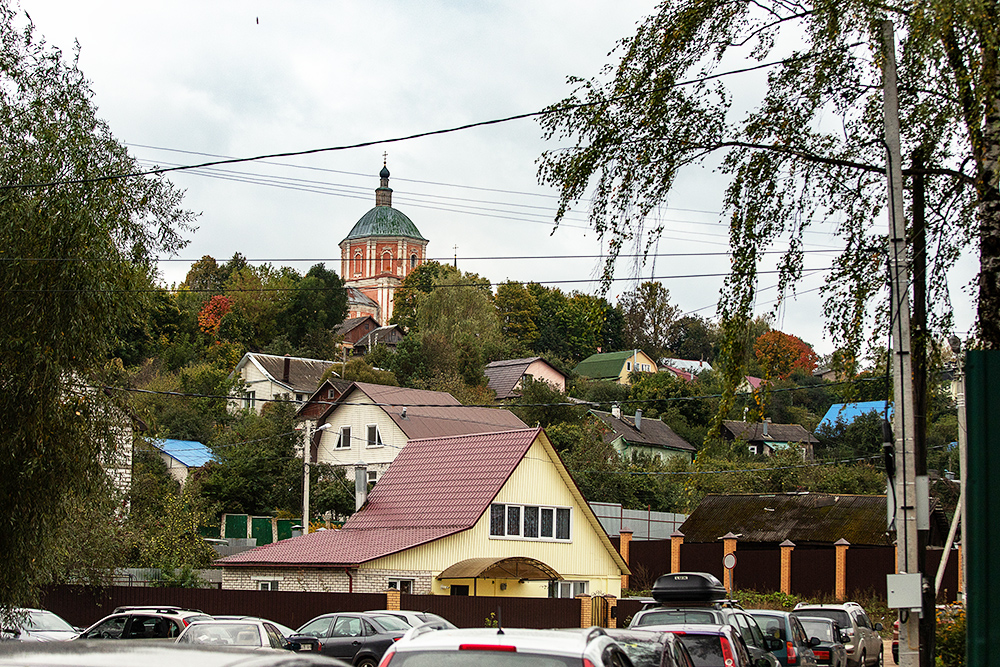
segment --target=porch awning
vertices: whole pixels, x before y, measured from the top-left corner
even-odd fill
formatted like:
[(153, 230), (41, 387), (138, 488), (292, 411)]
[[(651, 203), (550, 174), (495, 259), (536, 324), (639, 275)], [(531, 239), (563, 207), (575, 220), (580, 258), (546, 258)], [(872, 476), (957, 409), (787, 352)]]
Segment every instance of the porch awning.
[(530, 580), (563, 580), (562, 576), (547, 564), (531, 558), (523, 557), (491, 558), (472, 558), (450, 565), (436, 579), (455, 579), (478, 578)]

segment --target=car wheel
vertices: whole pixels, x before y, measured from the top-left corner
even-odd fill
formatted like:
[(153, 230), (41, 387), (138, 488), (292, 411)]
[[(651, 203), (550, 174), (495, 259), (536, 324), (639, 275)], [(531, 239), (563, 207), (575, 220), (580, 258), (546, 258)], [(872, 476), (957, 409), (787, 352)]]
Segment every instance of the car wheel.
[(361, 659), (356, 663), (355, 667), (376, 667), (377, 663), (372, 657), (366, 657)]
[(884, 667), (885, 663), (884, 660), (884, 647), (880, 647), (878, 655), (878, 658), (876, 663), (877, 667)]
[(863, 649), (860, 655), (859, 662), (859, 664), (858, 662), (859, 667), (867, 667), (867, 659), (866, 654), (864, 650)]

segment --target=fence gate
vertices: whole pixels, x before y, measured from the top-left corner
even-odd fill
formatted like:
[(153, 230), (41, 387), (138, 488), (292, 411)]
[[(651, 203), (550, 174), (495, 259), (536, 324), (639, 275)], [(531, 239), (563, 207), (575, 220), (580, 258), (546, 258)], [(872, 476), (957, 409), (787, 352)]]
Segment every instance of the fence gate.
[(592, 598), (591, 608), (592, 612), (591, 625), (605, 628), (609, 626), (610, 607), (610, 603), (609, 599), (602, 595), (597, 595)]

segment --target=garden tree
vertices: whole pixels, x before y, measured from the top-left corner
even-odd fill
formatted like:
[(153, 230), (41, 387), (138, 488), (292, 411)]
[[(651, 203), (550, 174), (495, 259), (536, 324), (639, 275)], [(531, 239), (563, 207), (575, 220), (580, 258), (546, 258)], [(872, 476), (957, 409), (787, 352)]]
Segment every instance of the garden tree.
[(225, 296), (231, 301), (232, 309), (223, 319), (230, 319), (220, 327), (222, 339), (239, 343), (250, 349), (259, 349), (277, 334), (277, 321), (282, 318), (291, 299), (294, 278), (284, 271), (276, 270), (270, 263), (259, 266), (244, 266), (231, 272), (225, 284)]
[(624, 335), (625, 346), (641, 349), (658, 359), (668, 347), (670, 334), (681, 312), (679, 307), (671, 304), (669, 291), (659, 282), (647, 281), (640, 284), (636, 289), (626, 292), (619, 297), (619, 302), (626, 325)]
[(537, 353), (550, 352), (562, 358), (578, 362), (596, 352), (613, 332), (604, 331), (606, 316), (614, 310), (605, 299), (577, 292), (567, 295), (558, 288), (549, 288), (531, 282), (526, 289), (534, 296), (539, 309), (536, 325), (540, 334), (534, 348)]
[(615, 307), (602, 298), (603, 304), (603, 311), (602, 315), (603, 321), (599, 338), (600, 351), (607, 352), (620, 351), (626, 349), (624, 332), (625, 328), (625, 318), (620, 308)]
[(198, 315), (198, 323), (202, 332), (208, 335), (213, 339), (217, 338), (223, 319), (232, 309), (232, 302), (229, 297), (221, 295), (217, 295), (210, 298), (203, 306)]
[(612, 404), (626, 401), (629, 396), (629, 387), (615, 382), (596, 380), (590, 380), (577, 376), (570, 391), (571, 396), (593, 404), (597, 404), (601, 410), (610, 411)]
[(688, 315), (675, 320), (667, 335), (666, 349), (669, 357), (690, 360), (702, 360), (712, 363), (716, 357), (719, 341), (719, 329), (717, 325), (697, 315)]
[[(89, 563), (103, 563), (115, 547), (110, 533), (101, 531), (115, 520), (107, 506), (87, 501), (106, 492), (103, 464), (116, 457), (123, 425), (128, 426), (124, 392), (102, 391), (104, 365), (123, 331), (153, 304), (147, 287), (153, 280), (156, 256), (173, 254), (184, 245), (180, 232), (191, 228), (192, 215), (180, 209), (181, 193), (163, 178), (105, 178), (142, 170), (96, 114), (91, 90), (74, 57), (69, 59), (37, 37), (31, 22), (6, 0), (0, 0), (0, 191), (0, 245), (7, 260), (0, 263), (5, 298), (0, 303), (0, 375), (5, 389), (0, 394), (0, 464), (4, 471), (0, 484), (0, 553), (6, 565), (0, 570), (0, 615), (14, 606), (38, 606), (39, 587), (71, 576)], [(76, 537), (70, 523), (83, 520), (104, 522), (89, 533), (95, 538), (67, 544)], [(89, 509), (85, 517), (74, 514), (82, 504)]]
[(143, 309), (128, 327), (123, 327), (117, 333), (117, 340), (111, 355), (120, 358), (126, 367), (137, 366), (147, 359), (158, 355), (171, 345), (171, 341), (177, 339), (183, 319), (176, 301), (168, 291), (150, 284), (148, 289), (152, 290), (149, 301), (143, 303)]
[(430, 293), (436, 284), (436, 280), (442, 277), (460, 275), (457, 268), (433, 260), (422, 263), (413, 269), (396, 289), (394, 293), (393, 304), (393, 314), (389, 324), (399, 324), (408, 332), (415, 331), (418, 325), (417, 314), (419, 303), (423, 296)]
[(709, 383), (707, 370), (705, 381), (688, 382), (668, 372), (639, 374), (635, 381), (629, 386), (629, 399), (636, 402), (630, 405), (643, 410), (644, 416), (661, 419), (681, 437), (696, 448), (700, 446), (706, 437), (711, 420), (717, 409), (717, 400), (698, 398), (713, 393), (705, 389)]
[(208, 443), (216, 458), (205, 465), (198, 477), (204, 498), (222, 512), (257, 514), (270, 514), (282, 511), (294, 514), (301, 509), (302, 477), (302, 461), (296, 454), (301, 452), (302, 433), (295, 429), (295, 408), (290, 404), (271, 403), (259, 415), (251, 410), (243, 411), (229, 429), (219, 434)]
[(362, 382), (374, 384), (393, 386), (398, 386), (398, 382), (394, 374), (390, 371), (376, 369), (364, 358), (353, 358), (344, 365), (341, 374), (341, 378), (346, 381)]
[[(731, 178), (722, 204), (729, 221), (732, 267), (720, 300), (727, 407), (742, 376), (748, 342), (741, 334), (756, 301), (759, 253), (774, 245), (788, 250), (779, 264), (779, 295), (793, 290), (805, 267), (804, 234), (832, 217), (844, 251), (836, 257), (824, 288), (824, 313), (833, 342), (845, 351), (847, 377), (853, 377), (867, 334), (879, 341), (889, 320), (885, 289), (885, 236), (871, 233), (872, 220), (888, 207), (882, 113), (883, 20), (895, 21), (899, 58), (900, 123), (907, 206), (913, 206), (912, 189), (919, 189), (928, 202), (921, 224), (934, 255), (927, 259), (931, 330), (950, 331), (952, 318), (947, 289), (948, 269), (966, 252), (979, 253), (978, 330), (984, 347), (1000, 347), (1000, 167), (1000, 64), (995, 1), (872, 3), (860, 0), (832, 3), (798, 3), (715, 0), (667, 0), (619, 47), (620, 60), (593, 80), (572, 79), (578, 89), (541, 119), (548, 137), (573, 138), (576, 144), (542, 154), (539, 179), (562, 190), (557, 222), (585, 196), (592, 225), (611, 247), (605, 278), (610, 278), (616, 251), (632, 240), (655, 242), (641, 235), (646, 217), (669, 199), (681, 167), (710, 160)], [(748, 83), (746, 75), (713, 77), (748, 56), (768, 69), (768, 80), (758, 105), (733, 105), (735, 89)]]
[(343, 282), (335, 272), (327, 269), (323, 263), (312, 266), (302, 279), (296, 282), (284, 315), (282, 318), (289, 341), (295, 346), (313, 354), (301, 355), (309, 357), (317, 353), (322, 353), (314, 358), (326, 359), (335, 358), (330, 354), (335, 351), (331, 345), (319, 345), (320, 341), (328, 340), (332, 343), (336, 327), (344, 321), (348, 310), (346, 289)]
[(824, 424), (814, 432), (820, 442), (815, 451), (817, 457), (832, 459), (875, 457), (881, 455), (883, 435), (882, 430), (883, 415), (876, 411), (868, 411), (858, 416), (852, 421), (848, 422), (839, 417), (832, 425)]
[(552, 425), (558, 423), (574, 423), (579, 421), (581, 414), (581, 407), (569, 404), (568, 397), (543, 380), (534, 380), (529, 376), (525, 376), (522, 382), (521, 395), (512, 402), (509, 407), (524, 423), (533, 426), (537, 425), (547, 429)]
[(516, 341), (527, 349), (532, 349), (538, 339), (538, 330), (537, 321), (539, 317), (540, 309), (532, 293), (521, 283), (508, 281), (497, 286), (495, 301), (503, 335)]
[(765, 371), (764, 379), (770, 380), (775, 378), (786, 379), (791, 376), (793, 372), (800, 371), (809, 375), (817, 366), (818, 358), (811, 346), (795, 336), (775, 330), (771, 330), (757, 338), (754, 344), (754, 353), (760, 366)]
[(227, 408), (227, 397), (236, 393), (236, 380), (230, 380), (228, 370), (206, 362), (200, 362), (175, 371), (158, 368), (154, 363), (135, 374), (131, 382), (141, 389), (153, 392), (138, 395), (135, 400), (136, 412), (148, 426), (150, 434), (156, 437), (195, 441), (207, 444), (218, 432), (226, 427), (234, 418)]
[(316, 517), (330, 512), (335, 518), (347, 517), (355, 511), (355, 497), (354, 480), (347, 480), (346, 469), (328, 464), (322, 463), (310, 465), (310, 511)]
[(132, 566), (160, 568), (171, 571), (178, 568), (199, 568), (208, 566), (216, 554), (201, 537), (198, 528), (215, 523), (215, 518), (198, 492), (194, 478), (182, 488), (171, 476), (157, 450), (150, 444), (139, 440), (134, 448), (133, 461), (133, 475), (129, 507), (129, 523), (132, 531), (129, 559)]
[(769, 415), (774, 423), (798, 423), (812, 433), (822, 417), (837, 400), (833, 388), (821, 379), (797, 370), (786, 380), (779, 380), (772, 383), (773, 388), (770, 394)]
[(225, 283), (227, 274), (214, 258), (205, 254), (201, 259), (193, 262), (184, 280), (178, 287), (196, 292), (207, 293), (206, 299), (213, 293), (221, 294)]

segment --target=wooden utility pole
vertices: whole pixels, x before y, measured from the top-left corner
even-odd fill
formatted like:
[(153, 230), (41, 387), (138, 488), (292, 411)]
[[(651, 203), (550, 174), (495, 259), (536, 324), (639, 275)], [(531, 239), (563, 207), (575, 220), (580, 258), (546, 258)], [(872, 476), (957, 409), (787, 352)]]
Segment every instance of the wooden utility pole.
[[(896, 507), (894, 518), (898, 557), (897, 572), (910, 574), (922, 571), (918, 537), (918, 515), (927, 510), (927, 499), (920, 500), (916, 477), (915, 435), (916, 429), (910, 337), (909, 273), (903, 205), (901, 160), (896, 73), (894, 27), (890, 20), (882, 23), (884, 48), (884, 115), (885, 139), (888, 159), (887, 168), (890, 228), (888, 249), (889, 255), (891, 310), (890, 326), (893, 352), (894, 438), (896, 469), (894, 488)], [(899, 626), (899, 664), (903, 667), (929, 667), (921, 664), (920, 615), (903, 609)]]

